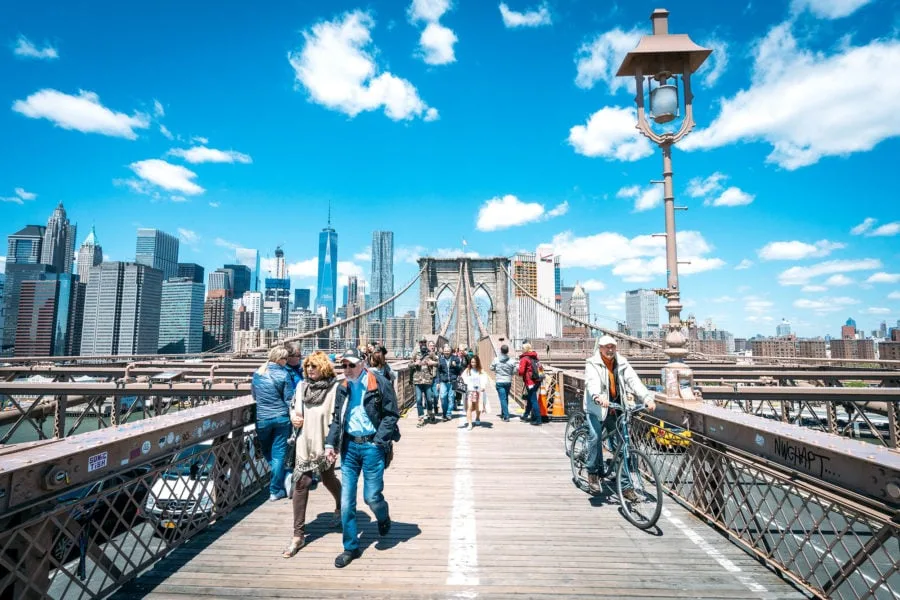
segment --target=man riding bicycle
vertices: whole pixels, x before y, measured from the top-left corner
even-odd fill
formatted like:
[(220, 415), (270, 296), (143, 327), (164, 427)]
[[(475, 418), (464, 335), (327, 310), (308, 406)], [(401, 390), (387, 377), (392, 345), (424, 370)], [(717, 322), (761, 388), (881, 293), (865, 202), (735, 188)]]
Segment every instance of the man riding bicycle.
[[(617, 411), (609, 408), (610, 402), (624, 406), (628, 394), (632, 394), (645, 404), (648, 411), (652, 411), (656, 408), (652, 392), (645, 387), (628, 361), (616, 352), (616, 340), (607, 334), (599, 338), (597, 352), (586, 361), (585, 370), (585, 392), (583, 406), (590, 432), (589, 451), (586, 463), (590, 490), (595, 493), (601, 491), (600, 478), (603, 462), (601, 436), (603, 430), (608, 431), (613, 454), (617, 449), (619, 441), (616, 431)], [(637, 499), (629, 479), (622, 494), (629, 502)]]

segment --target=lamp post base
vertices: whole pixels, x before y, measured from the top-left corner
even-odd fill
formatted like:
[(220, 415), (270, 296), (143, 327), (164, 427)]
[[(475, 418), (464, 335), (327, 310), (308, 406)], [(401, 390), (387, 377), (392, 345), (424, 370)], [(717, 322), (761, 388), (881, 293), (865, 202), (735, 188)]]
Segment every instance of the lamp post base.
[(691, 368), (684, 363), (679, 361), (674, 361), (666, 364), (662, 369), (662, 379), (667, 401), (695, 402), (696, 400), (693, 390), (693, 374)]

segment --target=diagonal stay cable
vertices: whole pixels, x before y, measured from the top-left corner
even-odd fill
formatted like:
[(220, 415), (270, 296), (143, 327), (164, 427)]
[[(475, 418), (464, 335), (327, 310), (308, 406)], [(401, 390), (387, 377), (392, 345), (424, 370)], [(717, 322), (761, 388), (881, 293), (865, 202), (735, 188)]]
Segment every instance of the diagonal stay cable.
[(467, 297), (467, 301), (469, 306), (469, 310), (474, 313), (479, 330), (482, 338), (488, 335), (487, 330), (482, 322), (475, 303), (470, 284), (470, 273), (468, 267), (468, 263), (464, 263), (466, 271), (465, 282)]
[[(458, 304), (463, 278), (463, 264), (460, 263), (458, 280), (454, 296), (453, 305), (445, 323), (443, 324), (439, 334), (442, 337), (446, 339), (446, 334), (454, 314), (458, 312)], [(459, 316), (457, 313), (457, 325), (459, 322)]]

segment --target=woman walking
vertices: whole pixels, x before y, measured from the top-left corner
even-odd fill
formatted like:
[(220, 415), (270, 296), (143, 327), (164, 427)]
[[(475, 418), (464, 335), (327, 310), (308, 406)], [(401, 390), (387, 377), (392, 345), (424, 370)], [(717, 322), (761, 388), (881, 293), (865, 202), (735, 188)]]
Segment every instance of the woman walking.
[(292, 558), (305, 544), (305, 527), (306, 511), (310, 490), (314, 488), (313, 482), (321, 480), (333, 497), (336, 507), (328, 526), (335, 527), (341, 524), (341, 485), (334, 471), (334, 462), (325, 459), (325, 439), (333, 417), (338, 380), (325, 352), (317, 351), (304, 360), (304, 379), (298, 386), (290, 416), (292, 425), (301, 429), (296, 439), (293, 499), (293, 537), (283, 553), (284, 558)]
[(395, 374), (385, 359), (388, 352), (383, 345), (378, 345), (373, 347), (373, 351), (368, 362), (371, 370), (376, 372), (383, 376), (388, 382), (393, 383), (395, 378)]
[(262, 453), (270, 468), (270, 501), (276, 501), (286, 497), (284, 465), (288, 439), (291, 432), (289, 413), (291, 399), (295, 393), (291, 378), (285, 367), (289, 353), (284, 347), (277, 347), (270, 350), (267, 363), (263, 365), (252, 375), (251, 394), (257, 405), (257, 420), (256, 427), (258, 440)]
[(472, 415), (475, 414), (474, 425), (480, 426), (480, 418), (485, 406), (485, 392), (488, 382), (488, 378), (482, 367), (479, 355), (472, 355), (469, 365), (463, 375), (464, 381), (466, 385), (466, 410), (467, 426), (470, 431), (473, 427)]

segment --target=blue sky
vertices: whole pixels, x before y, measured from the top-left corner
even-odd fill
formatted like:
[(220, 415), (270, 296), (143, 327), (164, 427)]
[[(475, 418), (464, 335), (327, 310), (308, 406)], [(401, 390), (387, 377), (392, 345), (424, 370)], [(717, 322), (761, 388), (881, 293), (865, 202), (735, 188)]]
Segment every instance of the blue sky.
[[(633, 88), (613, 76), (623, 56), (649, 29), (655, 3), (564, 0), (353, 2), (332, 2), (200, 3), (41, 2), (4, 2), (0, 10), (0, 132), (0, 225), (4, 236), (29, 223), (43, 224), (59, 200), (79, 227), (79, 245), (93, 223), (106, 255), (113, 260), (133, 259), (136, 227), (156, 227), (181, 236), (181, 260), (214, 268), (233, 259), (235, 246), (259, 248), (265, 258), (282, 242), (297, 287), (314, 287), (317, 232), (325, 225), (330, 200), (342, 271), (368, 277), (371, 230), (395, 231), (397, 284), (414, 276), (416, 256), (466, 252), (492, 257), (553, 242), (561, 256), (565, 283), (584, 282), (598, 316), (624, 318), (624, 289), (665, 286), (663, 240), (649, 236), (664, 230), (661, 193), (648, 181), (661, 178), (661, 154), (633, 130)], [(679, 244), (684, 310), (739, 335), (774, 334), (776, 324), (786, 317), (800, 335), (836, 334), (848, 315), (867, 331), (900, 318), (900, 211), (889, 181), (899, 153), (900, 17), (889, 0), (798, 0), (719, 3), (671, 0), (670, 28), (715, 51), (694, 81), (696, 129), (673, 151), (676, 203), (690, 208), (678, 214)], [(416, 307), (413, 293), (402, 298), (399, 309)]]

